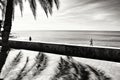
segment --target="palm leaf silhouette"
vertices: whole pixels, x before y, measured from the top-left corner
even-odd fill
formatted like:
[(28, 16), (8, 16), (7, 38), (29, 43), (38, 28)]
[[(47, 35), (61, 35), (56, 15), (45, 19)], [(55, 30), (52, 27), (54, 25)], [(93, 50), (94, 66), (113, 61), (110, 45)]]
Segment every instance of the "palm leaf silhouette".
[(26, 69), (29, 61), (29, 58), (27, 57), (24, 67), (20, 70), (15, 80), (22, 80), (23, 78), (27, 73)]
[(37, 76), (47, 67), (48, 59), (46, 55), (40, 52), (39, 53), (36, 57), (35, 60), (35, 65), (32, 71), (33, 71), (33, 72), (32, 76), (33, 74), (33, 78)]
[(18, 64), (19, 64), (22, 57), (22, 55), (21, 51), (20, 51), (11, 62), (9, 65), (8, 64), (5, 70), (6, 74), (5, 74), (4, 78), (6, 78), (12, 69), (13, 71), (14, 67), (15, 69)]
[[(98, 70), (93, 67), (89, 66), (90, 65), (83, 64), (74, 60), (72, 57), (68, 57), (67, 55), (67, 59), (63, 59), (61, 56), (60, 61), (61, 62), (59, 62), (56, 70), (54, 71), (56, 72), (55, 75), (50, 79), (53, 80), (111, 80), (111, 77), (106, 76), (105, 73), (102, 72), (102, 70)], [(94, 72), (95, 76), (92, 75)]]

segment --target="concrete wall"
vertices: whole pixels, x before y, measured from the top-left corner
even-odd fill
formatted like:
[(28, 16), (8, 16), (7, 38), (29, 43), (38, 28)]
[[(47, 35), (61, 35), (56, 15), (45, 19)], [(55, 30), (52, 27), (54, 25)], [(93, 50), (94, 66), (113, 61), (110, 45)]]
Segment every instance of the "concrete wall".
[[(45, 43), (32, 42), (16, 41), (9, 41), (9, 45), (11, 48), (20, 49), (24, 49), (36, 51), (46, 52), (51, 53), (63, 55), (72, 56), (80, 57), (89, 58), (102, 60), (106, 60), (111, 61), (120, 62), (120, 49), (115, 48), (111, 48), (97, 47), (84, 46), (68, 45), (61, 44)], [(0, 45), (2, 45), (2, 43), (0, 40)]]

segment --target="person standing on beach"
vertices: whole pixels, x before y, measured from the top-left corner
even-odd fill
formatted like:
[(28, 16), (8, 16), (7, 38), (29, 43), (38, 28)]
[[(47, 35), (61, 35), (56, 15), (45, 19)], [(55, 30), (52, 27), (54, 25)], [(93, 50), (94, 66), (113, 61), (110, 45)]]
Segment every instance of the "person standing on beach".
[(29, 40), (30, 42), (32, 39), (30, 35)]
[(91, 38), (90, 42), (90, 46), (93, 46), (93, 39)]

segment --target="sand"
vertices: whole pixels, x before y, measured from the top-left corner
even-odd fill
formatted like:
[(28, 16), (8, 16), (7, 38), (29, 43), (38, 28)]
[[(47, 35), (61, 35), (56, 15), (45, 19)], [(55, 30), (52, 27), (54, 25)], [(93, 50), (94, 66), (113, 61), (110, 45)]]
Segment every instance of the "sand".
[[(112, 62), (98, 60), (90, 59), (83, 58), (73, 57), (75, 60), (84, 64), (89, 64), (87, 65), (93, 66), (104, 71), (105, 71), (106, 74), (111, 76), (113, 79), (114, 80), (120, 80), (120, 72), (119, 74), (120, 70), (120, 63)], [(25, 63), (26, 59), (26, 57), (29, 57), (29, 61), (30, 60), (28, 64), (30, 65), (28, 66), (31, 66), (35, 58), (35, 56), (40, 52), (35, 51), (23, 50), (18, 50), (12, 49), (14, 50), (11, 50), (9, 54), (5, 64), (2, 71), (1, 77), (4, 77), (6, 73), (6, 70), (5, 70), (11, 61), (12, 61), (16, 54), (17, 54), (21, 51), (23, 54), (22, 60), (21, 61), (17, 67), (9, 73), (9, 76), (4, 80), (8, 80), (12, 77), (16, 77), (15, 76), (17, 72), (17, 70), (21, 69)], [(64, 58), (67, 56), (65, 56), (52, 54), (53, 53), (43, 53), (46, 54), (48, 57), (49, 61), (48, 63), (49, 67), (48, 67), (44, 70), (40, 76), (38, 76), (35, 80), (39, 79), (40, 80), (50, 80), (52, 74), (53, 75), (54, 75), (56, 66), (57, 65), (59, 60), (61, 56)], [(27, 80), (27, 79), (28, 78), (24, 79)]]

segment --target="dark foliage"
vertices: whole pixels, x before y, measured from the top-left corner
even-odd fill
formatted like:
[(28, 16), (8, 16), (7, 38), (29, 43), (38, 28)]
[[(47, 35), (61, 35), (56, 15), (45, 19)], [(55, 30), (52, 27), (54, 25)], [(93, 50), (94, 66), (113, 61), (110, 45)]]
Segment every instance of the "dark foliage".
[(19, 64), (22, 57), (22, 55), (21, 50), (14, 58), (9, 65), (8, 64), (5, 70), (6, 73), (5, 74), (4, 79), (9, 75), (10, 71), (11, 71), (15, 68), (17, 68), (15, 67)]
[(47, 66), (48, 59), (46, 55), (40, 52), (36, 57), (35, 59), (36, 63), (35, 61), (35, 66), (33, 70), (33, 77), (34, 77), (40, 74)]
[[(57, 66), (56, 72), (54, 76), (54, 77), (51, 78), (51, 80), (112, 80), (111, 77), (105, 75), (105, 74), (102, 70), (98, 70), (95, 68), (85, 64), (83, 64), (74, 60), (72, 57), (67, 56), (67, 59), (63, 59), (61, 56), (60, 61), (58, 64), (58, 68)], [(94, 73), (94, 77), (93, 75)]]

